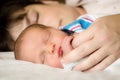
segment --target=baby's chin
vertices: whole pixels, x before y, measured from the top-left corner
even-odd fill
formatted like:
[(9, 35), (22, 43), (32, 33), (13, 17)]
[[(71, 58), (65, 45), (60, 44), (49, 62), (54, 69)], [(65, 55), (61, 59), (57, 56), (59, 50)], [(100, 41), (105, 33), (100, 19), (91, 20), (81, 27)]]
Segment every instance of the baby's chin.
[(60, 60), (60, 63), (58, 63), (55, 65), (47, 65), (55, 68), (59, 68), (63, 69), (63, 66), (61, 62), (61, 58)]

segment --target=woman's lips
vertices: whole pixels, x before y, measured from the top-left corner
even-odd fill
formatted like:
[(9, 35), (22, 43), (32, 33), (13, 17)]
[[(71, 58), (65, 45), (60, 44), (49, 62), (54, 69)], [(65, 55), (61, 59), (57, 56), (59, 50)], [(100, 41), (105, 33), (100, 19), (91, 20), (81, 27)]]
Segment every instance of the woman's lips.
[(71, 44), (72, 39), (73, 41), (73, 36), (66, 36), (62, 42), (61, 47), (63, 54), (63, 56), (69, 53), (73, 48)]

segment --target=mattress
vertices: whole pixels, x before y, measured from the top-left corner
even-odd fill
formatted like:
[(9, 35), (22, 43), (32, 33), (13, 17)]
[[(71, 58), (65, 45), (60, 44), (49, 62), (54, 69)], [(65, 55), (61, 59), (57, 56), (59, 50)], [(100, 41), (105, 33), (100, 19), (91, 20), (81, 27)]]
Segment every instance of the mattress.
[(86, 73), (78, 71), (68, 71), (61, 69), (51, 67), (46, 65), (38, 64), (33, 63), (25, 61), (17, 60), (14, 59), (14, 53), (12, 52), (0, 52), (0, 80), (120, 80), (120, 60), (118, 60), (105, 70), (104, 71), (88, 72)]

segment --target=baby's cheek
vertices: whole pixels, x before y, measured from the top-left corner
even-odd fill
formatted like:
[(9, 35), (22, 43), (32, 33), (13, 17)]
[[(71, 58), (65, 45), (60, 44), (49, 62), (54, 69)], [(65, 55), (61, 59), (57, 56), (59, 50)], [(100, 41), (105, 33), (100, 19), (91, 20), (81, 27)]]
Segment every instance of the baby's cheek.
[(48, 57), (50, 58), (47, 57), (44, 64), (45, 64), (52, 67), (59, 68), (63, 68), (59, 58), (50, 57), (52, 58)]
[(59, 68), (63, 68), (62, 64), (56, 64), (52, 67)]
[(50, 62), (46, 63), (47, 65), (52, 67), (59, 68), (63, 68), (62, 64), (59, 62)]

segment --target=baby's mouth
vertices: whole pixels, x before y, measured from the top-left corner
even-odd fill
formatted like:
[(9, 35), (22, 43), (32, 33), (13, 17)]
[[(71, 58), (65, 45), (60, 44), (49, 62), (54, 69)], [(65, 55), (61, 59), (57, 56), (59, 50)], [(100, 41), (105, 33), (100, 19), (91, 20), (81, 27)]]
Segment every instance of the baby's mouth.
[(58, 54), (59, 57), (62, 57), (63, 55), (63, 51), (61, 47), (59, 47)]

